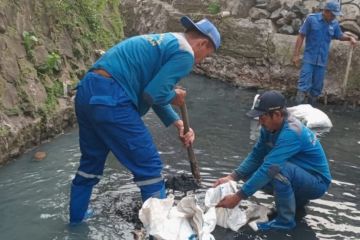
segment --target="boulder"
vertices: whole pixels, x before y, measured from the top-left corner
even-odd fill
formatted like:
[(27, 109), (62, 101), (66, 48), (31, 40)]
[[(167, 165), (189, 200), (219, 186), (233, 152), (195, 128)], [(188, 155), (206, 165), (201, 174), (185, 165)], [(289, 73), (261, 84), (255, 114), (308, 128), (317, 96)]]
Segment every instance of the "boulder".
[(270, 1), (267, 5), (266, 9), (270, 12), (272, 12), (276, 10), (277, 9), (281, 8), (282, 5), (280, 0), (270, 0)]
[(297, 0), (291, 8), (291, 11), (295, 13), (300, 16), (304, 16), (308, 14), (309, 12), (309, 10), (304, 6), (303, 2), (298, 1)]
[(275, 21), (281, 18), (282, 17), (280, 13), (281, 13), (282, 9), (283, 8), (278, 8), (280, 9), (277, 9), (271, 13), (270, 19), (274, 21)]
[(255, 0), (248, 0), (244, 1), (234, 0), (220, 0), (221, 6), (225, 6), (223, 10), (230, 11), (231, 15), (234, 16), (242, 18), (245, 18), (249, 16), (249, 12), (251, 8), (255, 6), (256, 2)]
[(270, 15), (270, 13), (266, 10), (254, 7), (250, 9), (249, 15), (252, 20), (257, 20), (265, 18), (268, 18)]
[(279, 33), (288, 34), (293, 34), (294, 32), (294, 30), (292, 26), (290, 25), (286, 25), (282, 26), (281, 29), (280, 27), (278, 31)]
[(360, 13), (360, 9), (353, 5), (348, 4), (344, 4), (342, 7), (341, 11), (342, 11), (344, 18), (349, 19), (353, 19), (355, 20), (358, 15), (359, 17)]
[(340, 26), (344, 29), (349, 31), (359, 36), (360, 36), (360, 26), (354, 21), (344, 21), (340, 23)]
[(36, 46), (33, 50), (34, 60), (35, 66), (39, 67), (40, 66), (44, 64), (46, 64), (47, 58), (49, 53), (48, 52), (45, 47), (46, 46), (40, 45), (42, 46)]

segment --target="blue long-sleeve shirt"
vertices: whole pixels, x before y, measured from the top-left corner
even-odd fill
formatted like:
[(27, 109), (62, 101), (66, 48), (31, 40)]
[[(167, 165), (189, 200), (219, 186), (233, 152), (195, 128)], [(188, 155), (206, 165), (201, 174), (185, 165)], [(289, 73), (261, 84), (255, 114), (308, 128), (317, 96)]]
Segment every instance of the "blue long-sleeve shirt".
[(270, 166), (277, 165), (281, 170), (285, 165), (286, 162), (290, 162), (298, 166), (311, 173), (315, 173), (321, 175), (325, 181), (331, 182), (331, 176), (326, 156), (319, 141), (311, 130), (303, 125), (300, 121), (289, 115), (284, 121), (281, 129), (274, 133), (269, 132), (265, 128), (261, 128), (260, 137), (250, 153), (247, 157), (234, 172), (238, 179), (248, 179), (241, 188), (240, 194), (245, 197), (249, 197), (262, 188), (271, 181), (272, 177), (269, 171)]
[(322, 66), (327, 66), (328, 58), (330, 43), (332, 39), (340, 39), (343, 34), (340, 28), (339, 23), (335, 18), (332, 22), (327, 22), (323, 17), (323, 13), (315, 13), (309, 15), (304, 22), (299, 31), (299, 33), (306, 36), (305, 43), (305, 48), (304, 52), (303, 61), (312, 64)]
[(154, 111), (159, 117), (166, 127), (180, 118), (170, 104), (175, 96), (174, 86), (184, 77), (190, 73), (194, 64), (194, 52), (182, 33), (163, 33), (161, 34), (152, 34), (133, 37), (119, 43), (110, 49), (93, 65), (91, 69), (104, 69), (122, 86), (142, 117), (152, 107)]

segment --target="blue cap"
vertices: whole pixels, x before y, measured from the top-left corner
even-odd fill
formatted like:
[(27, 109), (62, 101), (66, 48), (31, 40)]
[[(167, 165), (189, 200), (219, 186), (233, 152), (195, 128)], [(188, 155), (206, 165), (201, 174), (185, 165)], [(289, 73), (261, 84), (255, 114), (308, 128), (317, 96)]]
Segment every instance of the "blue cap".
[(257, 98), (253, 109), (246, 113), (246, 115), (253, 118), (258, 117), (271, 111), (283, 109), (286, 105), (286, 99), (280, 92), (272, 90), (271, 91), (267, 91), (262, 94)]
[(343, 15), (341, 11), (339, 2), (335, 0), (334, 2), (334, 0), (332, 1), (327, 2), (324, 8), (326, 10), (332, 11), (330, 12), (335, 16), (341, 16)]
[(215, 49), (219, 49), (221, 42), (221, 37), (219, 32), (215, 26), (209, 20), (205, 18), (196, 23), (193, 22), (189, 17), (185, 16), (183, 16), (180, 20), (182, 25), (187, 29), (195, 29), (197, 30), (206, 36), (210, 38), (215, 47)]

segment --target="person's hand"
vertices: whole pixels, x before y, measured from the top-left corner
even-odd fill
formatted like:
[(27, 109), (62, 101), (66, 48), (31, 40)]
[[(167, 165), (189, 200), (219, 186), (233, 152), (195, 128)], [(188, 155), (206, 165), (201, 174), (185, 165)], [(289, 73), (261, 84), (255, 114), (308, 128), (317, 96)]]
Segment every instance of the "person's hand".
[(292, 61), (295, 66), (298, 67), (300, 66), (300, 59), (299, 55), (294, 55)]
[(214, 183), (212, 187), (215, 187), (224, 183), (228, 182), (235, 179), (230, 175), (228, 175), (228, 176), (217, 179)]
[(172, 104), (179, 107), (183, 105), (185, 102), (186, 91), (185, 90), (180, 88), (177, 88), (173, 91), (175, 91), (176, 95), (173, 100), (171, 104)]
[(354, 37), (350, 37), (350, 42), (353, 48), (354, 47), (355, 47), (357, 42), (355, 38)]
[(241, 200), (241, 196), (235, 193), (233, 194), (231, 194), (224, 197), (216, 206), (217, 207), (230, 208), (234, 208)]
[(189, 147), (191, 143), (192, 145), (195, 139), (195, 134), (192, 128), (190, 128), (188, 132), (185, 135), (184, 132), (183, 121), (181, 120), (177, 120), (174, 124), (177, 129), (178, 129), (179, 139), (181, 140), (185, 147)]

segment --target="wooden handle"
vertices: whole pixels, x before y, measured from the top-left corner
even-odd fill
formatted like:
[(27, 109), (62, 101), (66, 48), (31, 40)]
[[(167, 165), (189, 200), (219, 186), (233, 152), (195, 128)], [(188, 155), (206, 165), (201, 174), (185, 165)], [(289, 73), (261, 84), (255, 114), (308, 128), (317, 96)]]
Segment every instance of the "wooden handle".
[[(188, 156), (190, 164), (192, 174), (195, 179), (200, 183), (201, 179), (200, 174), (198, 163), (193, 150), (192, 144), (190, 144), (187, 148)], [(180, 108), (181, 113), (184, 126), (184, 134), (185, 134), (190, 131), (189, 121), (186, 104), (185, 102)]]
[(353, 52), (354, 47), (352, 46), (350, 46), (350, 51), (348, 55), (348, 59), (346, 68), (344, 80), (343, 79), (342, 94), (344, 98), (346, 94), (346, 92), (347, 85), (349, 73), (351, 65)]

